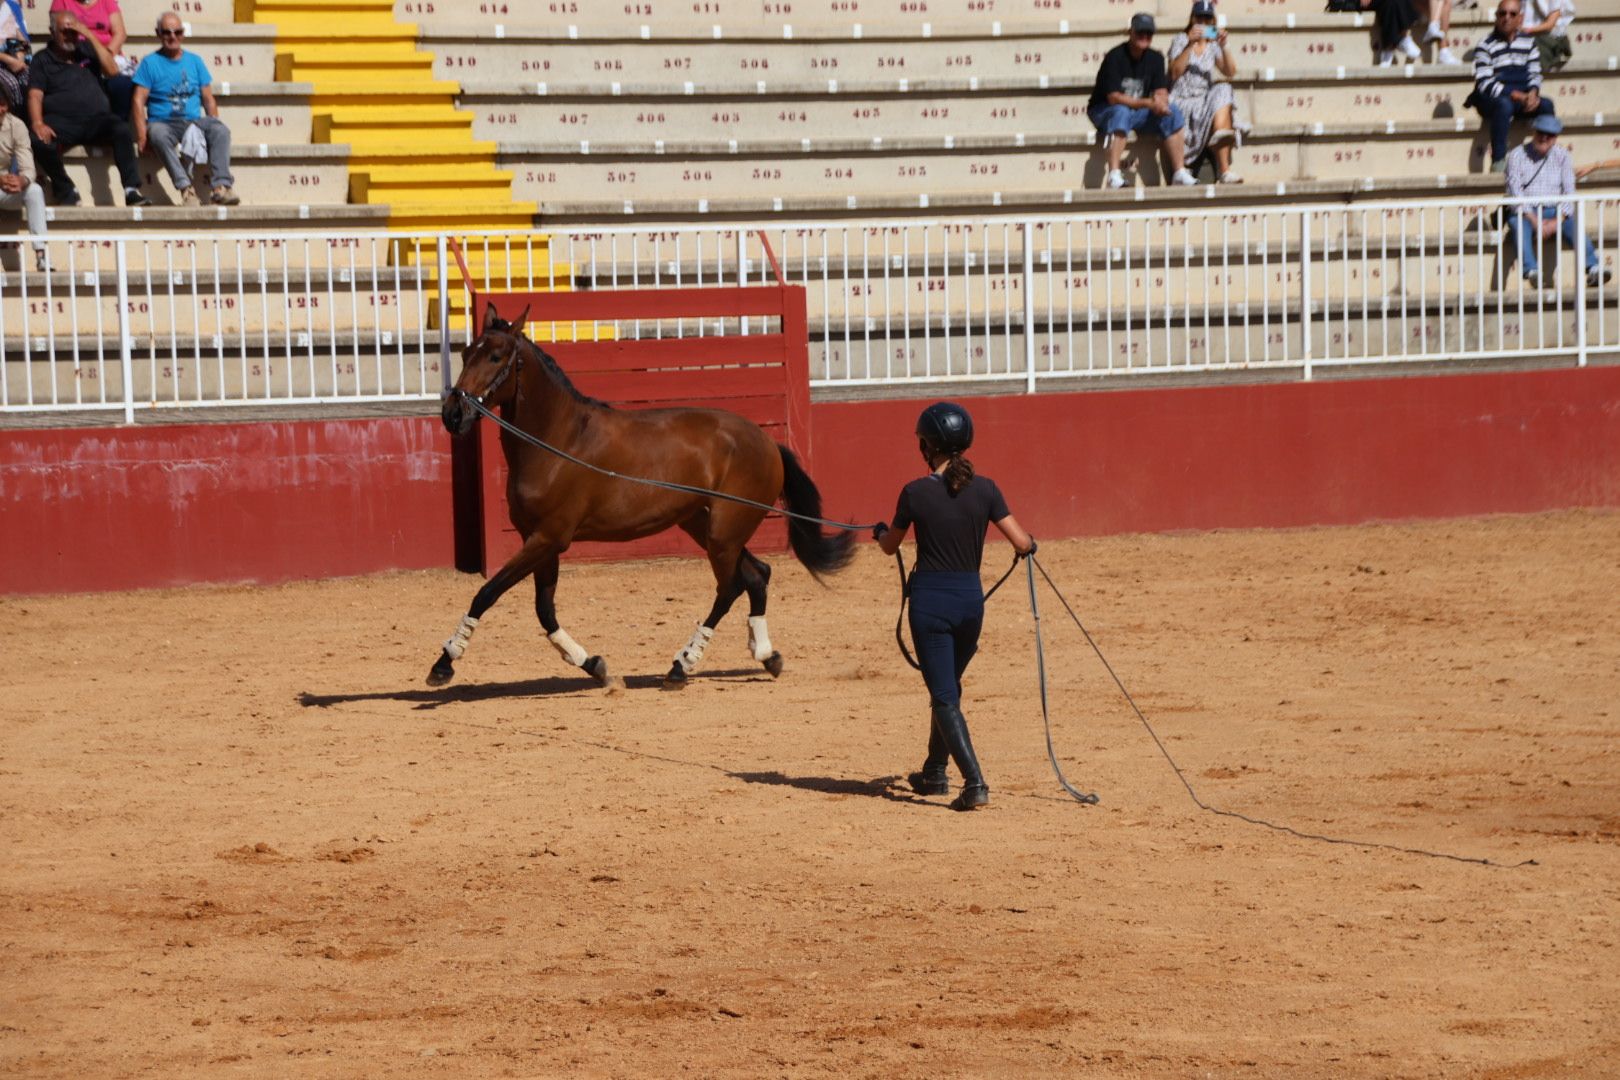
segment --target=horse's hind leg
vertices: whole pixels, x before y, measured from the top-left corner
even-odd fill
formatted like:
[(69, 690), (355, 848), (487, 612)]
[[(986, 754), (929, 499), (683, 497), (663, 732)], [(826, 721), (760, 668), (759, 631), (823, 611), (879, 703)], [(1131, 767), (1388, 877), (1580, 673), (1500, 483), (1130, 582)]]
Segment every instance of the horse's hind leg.
[(556, 556), (550, 544), (536, 535), (525, 541), (525, 546), (478, 590), (467, 613), (450, 638), (445, 642), (439, 658), (430, 671), (426, 682), (431, 686), (445, 686), (454, 676), (454, 662), (462, 656), (480, 619), (512, 586), (535, 570), (537, 563), (549, 555), (554, 564)]
[(745, 548), (738, 565), (738, 572), (749, 597), (748, 644), (754, 659), (760, 661), (773, 678), (779, 677), (783, 669), (783, 657), (771, 645), (765, 618), (768, 586), (772, 568)]
[(622, 686), (622, 680), (610, 678), (604, 658), (599, 655), (590, 655), (561, 627), (556, 615), (555, 596), (559, 570), (559, 556), (553, 553), (534, 573), (536, 614), (551, 643), (566, 662), (583, 670), (603, 686)]

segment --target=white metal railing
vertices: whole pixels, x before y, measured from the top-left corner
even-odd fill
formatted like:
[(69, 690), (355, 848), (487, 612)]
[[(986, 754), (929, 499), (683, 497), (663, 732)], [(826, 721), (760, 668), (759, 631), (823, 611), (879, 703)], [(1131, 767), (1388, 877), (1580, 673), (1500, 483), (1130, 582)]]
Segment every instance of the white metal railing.
[[(1528, 283), (1499, 218), (1515, 213), (1498, 198), (1342, 205), (1288, 205), (1031, 218), (852, 220), (746, 226), (657, 226), (458, 236), (473, 276), (490, 289), (685, 287), (767, 281), (772, 273), (759, 236), (767, 238), (788, 281), (808, 291), (812, 385), (822, 388), (937, 383), (1016, 383), (1031, 391), (1053, 382), (1156, 373), (1278, 371), (1308, 379), (1326, 366), (1554, 359), (1577, 364), (1620, 351), (1620, 283), (1587, 287), (1578, 254), (1546, 244), (1540, 285)], [(464, 286), (446, 234), (199, 234), (54, 237), (49, 241), (50, 273), (36, 273), (28, 236), (0, 239), (0, 411), (141, 408), (437, 399), (454, 374), (455, 347), (472, 335)], [(595, 326), (573, 323), (530, 326), (535, 338), (703, 336), (758, 332), (758, 323), (688, 319)], [(1611, 270), (1620, 235), (1620, 195), (1571, 197), (1576, 230), (1593, 241), (1599, 265)]]

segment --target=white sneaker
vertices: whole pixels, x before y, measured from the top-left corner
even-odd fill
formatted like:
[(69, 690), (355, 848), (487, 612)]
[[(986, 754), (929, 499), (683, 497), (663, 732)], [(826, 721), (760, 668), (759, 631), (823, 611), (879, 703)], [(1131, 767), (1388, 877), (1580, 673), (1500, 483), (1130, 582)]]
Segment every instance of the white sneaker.
[(1441, 47), (1436, 54), (1436, 60), (1439, 64), (1453, 66), (1461, 65), (1464, 62), (1457, 58), (1447, 47)]
[(1378, 55), (1378, 66), (1383, 67), (1387, 67), (1392, 66), (1394, 58), (1394, 52), (1391, 50), (1381, 50)]
[(1427, 28), (1424, 38), (1425, 43), (1436, 41), (1443, 40), (1444, 34), (1437, 21), (1430, 21)]
[(1243, 183), (1243, 178), (1234, 171), (1228, 170), (1219, 177), (1219, 184), (1239, 184)]
[(1231, 141), (1236, 139), (1236, 132), (1232, 129), (1218, 129), (1211, 133), (1207, 144), (1212, 147), (1221, 145), (1226, 142)]
[(1116, 169), (1108, 172), (1104, 183), (1104, 187), (1110, 189), (1120, 189), (1126, 186), (1125, 178), (1121, 170)]
[(1421, 58), (1421, 49), (1412, 39), (1410, 34), (1406, 34), (1396, 46), (1396, 50), (1405, 56), (1408, 60), (1415, 61)]
[(1195, 186), (1198, 182), (1194, 176), (1186, 168), (1182, 168), (1175, 171), (1172, 178), (1172, 184), (1183, 186)]

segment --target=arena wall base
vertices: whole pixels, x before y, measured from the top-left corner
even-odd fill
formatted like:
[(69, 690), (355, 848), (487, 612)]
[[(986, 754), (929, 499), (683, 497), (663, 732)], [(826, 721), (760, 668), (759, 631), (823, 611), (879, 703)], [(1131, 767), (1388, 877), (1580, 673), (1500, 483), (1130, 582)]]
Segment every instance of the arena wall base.
[[(1020, 519), (1040, 538), (1211, 528), (1271, 528), (1620, 506), (1620, 367), (1543, 371), (962, 398), (974, 414), (979, 437), (971, 457), (1001, 484)], [(29, 594), (240, 581), (268, 582), (455, 565), (457, 552), (450, 438), (432, 414), (410, 418), (10, 431), (0, 433), (0, 594)], [(924, 399), (812, 405), (815, 453), (808, 463), (830, 516), (851, 520), (888, 519), (898, 487), (922, 470), (910, 431)], [(571, 552), (569, 558), (617, 558), (625, 548), (600, 545)], [(695, 551), (685, 538), (672, 536), (664, 552)], [(475, 539), (462, 535), (458, 544), (465, 558)]]
[(0, 441), (0, 595), (170, 586), (204, 582), (275, 582), (452, 565), (454, 548), (449, 437), (438, 420), (414, 417), (314, 422), (264, 422), (4, 431)]

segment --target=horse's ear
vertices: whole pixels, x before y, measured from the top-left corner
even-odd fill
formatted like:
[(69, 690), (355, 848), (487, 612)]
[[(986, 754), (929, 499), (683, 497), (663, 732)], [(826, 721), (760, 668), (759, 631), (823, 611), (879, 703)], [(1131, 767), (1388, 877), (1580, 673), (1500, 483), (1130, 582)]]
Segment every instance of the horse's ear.
[(493, 302), (488, 302), (481, 330), (481, 333), (488, 333), (501, 322), (497, 309)]
[(512, 325), (516, 333), (522, 335), (527, 323), (531, 305), (526, 306), (513, 322)]

